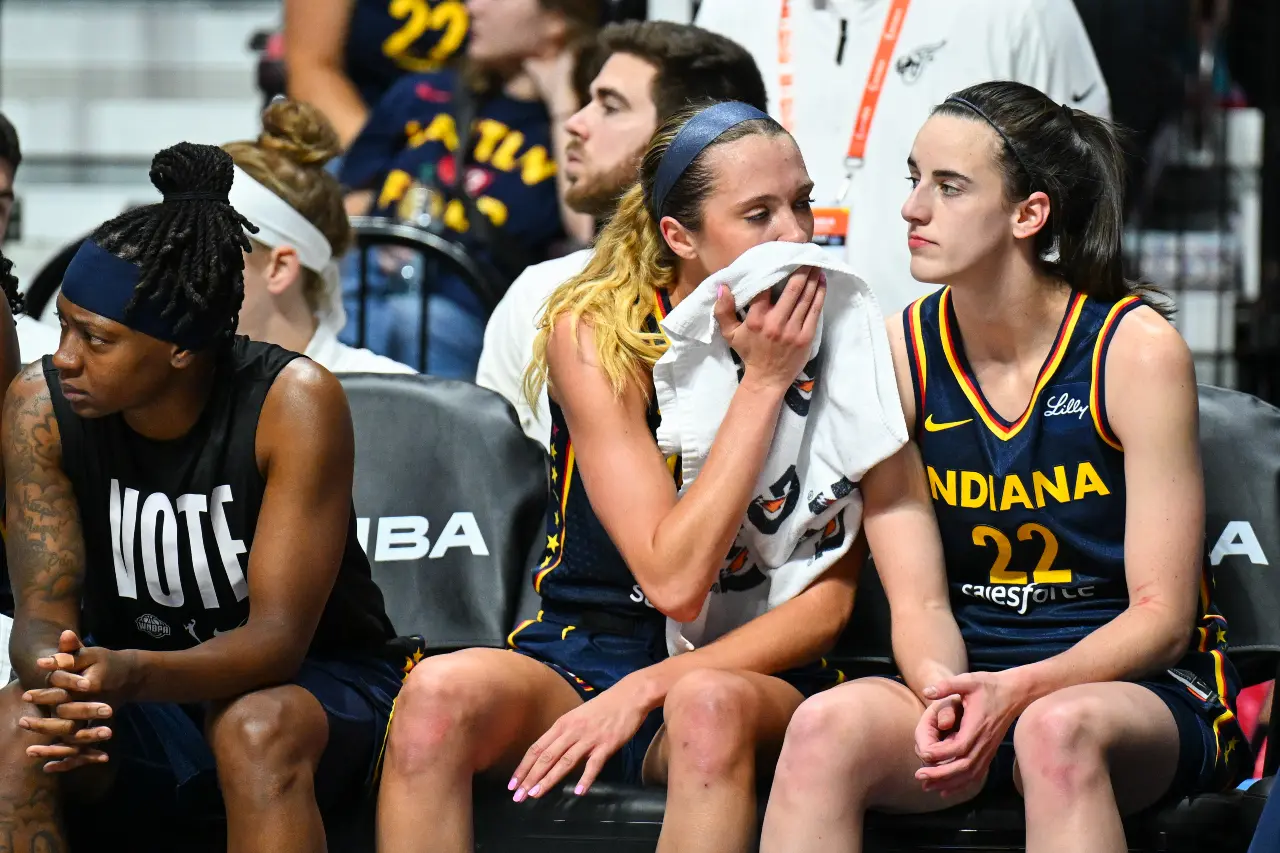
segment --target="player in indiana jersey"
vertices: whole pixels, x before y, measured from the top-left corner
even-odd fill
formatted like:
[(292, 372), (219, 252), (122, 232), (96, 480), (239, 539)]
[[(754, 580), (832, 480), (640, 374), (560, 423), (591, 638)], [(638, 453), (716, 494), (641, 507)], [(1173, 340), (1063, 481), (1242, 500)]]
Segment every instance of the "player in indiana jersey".
[(1148, 299), (1150, 289), (1126, 281), (1121, 270), (1122, 152), (1114, 126), (1017, 83), (996, 82), (965, 88), (939, 106), (918, 134), (908, 164), (912, 189), (903, 209), (916, 279), (946, 286), (889, 321), (904, 412), (922, 456), (945, 553), (945, 571), (932, 564), (880, 572), (893, 615), (894, 651), (903, 679), (868, 678), (837, 688), (801, 706), (788, 732), (765, 822), (762, 851), (859, 851), (865, 810), (931, 811), (966, 801), (985, 789), (1015, 787), (1025, 800), (1028, 853), (1127, 850), (1121, 816), (1187, 794), (1230, 787), (1246, 770), (1248, 749), (1232, 712), (1238, 681), (1225, 653), (1227, 625), (1211, 603), (1212, 579), (1203, 563), (1204, 501), (1193, 363), (1185, 342)]
[(296, 353), (235, 336), (249, 223), (227, 203), (233, 175), (231, 156), (214, 147), (182, 143), (155, 156), (150, 176), (165, 201), (131, 211), (101, 226), (81, 247), (65, 275), (57, 305), (63, 329), (58, 353), (28, 367), (8, 390), (1, 434), (7, 483), (8, 552), (17, 604), (11, 654), (20, 679), (0, 694), (0, 848), (67, 850), (64, 830), (86, 830), (92, 842), (159, 834), (167, 845), (185, 849), (182, 833), (225, 815), (229, 849), (239, 851), (314, 851), (326, 848), (321, 810), (358, 797), (371, 774), (400, 677), (380, 656), (392, 632), (356, 536), (351, 494), (355, 446), (345, 396), (334, 376)]

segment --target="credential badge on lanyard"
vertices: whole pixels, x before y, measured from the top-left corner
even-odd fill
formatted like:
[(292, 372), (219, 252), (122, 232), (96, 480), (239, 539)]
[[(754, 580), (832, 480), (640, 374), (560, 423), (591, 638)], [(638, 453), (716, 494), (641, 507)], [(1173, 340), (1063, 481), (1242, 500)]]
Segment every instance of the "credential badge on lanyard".
[[(877, 48), (858, 110), (844, 163), (845, 177), (832, 206), (814, 208), (815, 225), (814, 242), (825, 247), (843, 261), (850, 212), (847, 202), (854, 177), (864, 164), (867, 141), (887, 73), (904, 23), (910, 0), (893, 0)], [(781, 123), (791, 133), (795, 133), (795, 79), (792, 65), (793, 57), (792, 0), (782, 0), (778, 32), (779, 108)]]

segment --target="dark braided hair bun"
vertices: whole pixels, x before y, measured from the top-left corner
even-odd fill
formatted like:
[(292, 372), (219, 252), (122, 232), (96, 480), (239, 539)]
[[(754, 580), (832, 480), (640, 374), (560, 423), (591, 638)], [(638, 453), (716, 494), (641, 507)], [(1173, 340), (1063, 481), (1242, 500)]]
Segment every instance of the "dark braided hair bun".
[[(160, 151), (153, 159), (149, 175), (151, 181), (166, 201), (197, 200), (218, 200), (225, 203), (233, 182), (233, 164), (229, 156), (214, 157), (210, 152), (222, 153), (220, 149), (211, 146), (182, 142), (174, 146)], [(206, 195), (208, 199), (188, 198), (194, 195)]]
[(220, 147), (183, 142), (159, 152), (152, 161), (150, 179), (164, 197), (164, 202), (130, 210), (99, 227), (90, 238), (101, 248), (140, 267), (141, 276), (126, 311), (132, 311), (141, 303), (154, 301), (160, 304), (162, 316), (175, 321), (175, 332), (192, 328), (209, 331), (211, 346), (232, 341), (243, 296), (243, 254), (252, 248), (246, 233), (258, 230), (226, 201), (233, 181), (233, 161)]
[(342, 153), (342, 146), (336, 131), (324, 116), (315, 107), (303, 102), (280, 98), (271, 103), (262, 116), (263, 129), (257, 144), (264, 149), (277, 152), (299, 166), (321, 167)]

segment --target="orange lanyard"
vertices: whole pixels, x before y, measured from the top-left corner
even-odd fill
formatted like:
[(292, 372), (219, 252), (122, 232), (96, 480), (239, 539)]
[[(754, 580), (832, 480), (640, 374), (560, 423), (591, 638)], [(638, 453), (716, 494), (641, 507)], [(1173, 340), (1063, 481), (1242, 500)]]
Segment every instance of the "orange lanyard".
[[(845, 161), (846, 179), (837, 201), (844, 202), (854, 173), (863, 163), (869, 134), (885, 79), (901, 32), (910, 0), (893, 0), (879, 42), (858, 110)], [(794, 74), (792, 70), (793, 50), (791, 0), (783, 0), (778, 30), (779, 106), (783, 126), (793, 133), (795, 128)]]

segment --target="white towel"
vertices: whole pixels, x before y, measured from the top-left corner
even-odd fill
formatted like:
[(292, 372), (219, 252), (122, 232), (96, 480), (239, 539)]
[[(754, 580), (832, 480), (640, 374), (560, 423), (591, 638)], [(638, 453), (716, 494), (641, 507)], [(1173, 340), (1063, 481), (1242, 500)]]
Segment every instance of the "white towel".
[(739, 382), (737, 363), (714, 318), (717, 286), (728, 285), (740, 311), (755, 297), (803, 266), (820, 267), (827, 275), (826, 299), (809, 361), (786, 397), (751, 507), (697, 620), (691, 623), (668, 622), (667, 641), (673, 655), (710, 642), (803, 591), (850, 548), (861, 523), (861, 500), (857, 485), (864, 473), (899, 450), (908, 440), (881, 310), (868, 285), (817, 244), (772, 242), (750, 249), (728, 268), (707, 278), (660, 323), (671, 344), (653, 368), (653, 378), (662, 421), (656, 438), (664, 454), (680, 453), (684, 488), (689, 488), (700, 472)]

